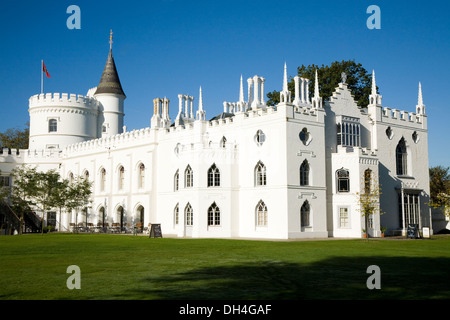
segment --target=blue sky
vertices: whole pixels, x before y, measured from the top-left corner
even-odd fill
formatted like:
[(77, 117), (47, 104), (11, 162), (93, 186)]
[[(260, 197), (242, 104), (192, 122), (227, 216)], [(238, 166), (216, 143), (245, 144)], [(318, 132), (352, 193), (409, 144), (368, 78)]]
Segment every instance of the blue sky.
[[(0, 12), (1, 58), (1, 77), (0, 132), (12, 127), (23, 128), (28, 120), (28, 98), (40, 92), (40, 60), (44, 61), (52, 78), (44, 80), (44, 91), (83, 94), (98, 84), (105, 64), (109, 47), (108, 40), (110, 28), (114, 33), (113, 51), (121, 82), (127, 97), (125, 104), (125, 120), (128, 130), (149, 127), (153, 108), (153, 98), (170, 98), (170, 116), (174, 120), (178, 107), (178, 93), (195, 96), (194, 107), (198, 102), (198, 90), (202, 86), (206, 118), (211, 118), (223, 110), (222, 101), (238, 101), (240, 76), (247, 78), (257, 74), (266, 78), (265, 92), (281, 89), (284, 62), (286, 62), (289, 76), (295, 75), (297, 66), (314, 64), (327, 65), (336, 60), (354, 60), (360, 63), (369, 71), (375, 69), (378, 88), (383, 96), (383, 106), (414, 112), (417, 101), (418, 82), (421, 81), (428, 118), (430, 166), (440, 165), (450, 166), (449, 120), (450, 28), (450, 0), (409, 1), (300, 1), (234, 1), (180, 1), (176, 0), (124, 1), (2, 1)], [(66, 13), (67, 7), (73, 4), (81, 8), (81, 30), (69, 30), (65, 24), (70, 15)], [(381, 30), (367, 29), (367, 7), (374, 4), (381, 8)]]

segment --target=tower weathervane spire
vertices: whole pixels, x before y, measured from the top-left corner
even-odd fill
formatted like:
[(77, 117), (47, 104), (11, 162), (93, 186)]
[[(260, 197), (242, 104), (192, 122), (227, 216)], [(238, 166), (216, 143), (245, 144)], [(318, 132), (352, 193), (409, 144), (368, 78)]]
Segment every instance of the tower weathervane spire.
[(112, 49), (113, 37), (113, 33), (111, 28), (110, 32), (109, 41), (110, 46), (110, 50)]
[(112, 53), (113, 33), (111, 29), (109, 38), (110, 48), (104, 70), (103, 71), (102, 76), (96, 90), (96, 94), (104, 93), (117, 94), (125, 96), (119, 78)]

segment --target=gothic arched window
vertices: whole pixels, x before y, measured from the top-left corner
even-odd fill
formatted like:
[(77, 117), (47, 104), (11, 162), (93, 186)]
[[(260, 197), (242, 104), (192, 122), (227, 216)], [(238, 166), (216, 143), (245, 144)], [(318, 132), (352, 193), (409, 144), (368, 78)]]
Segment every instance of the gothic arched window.
[(396, 169), (397, 175), (407, 175), (407, 150), (405, 141), (403, 137), (402, 137), (399, 142), (396, 148)]
[(217, 168), (215, 164), (213, 164), (208, 170), (208, 181), (207, 183), (208, 187), (219, 186), (220, 186), (220, 172), (218, 168)]
[(185, 208), (185, 222), (186, 226), (192, 226), (193, 224), (193, 211), (192, 206), (188, 203)]
[(220, 210), (216, 203), (214, 202), (208, 209), (208, 226), (216, 226), (220, 225)]
[(193, 172), (192, 168), (188, 165), (186, 169), (185, 170), (185, 187), (193, 187)]
[(179, 221), (179, 204), (177, 203), (174, 209), (174, 224), (177, 225), (178, 225)]
[(309, 184), (309, 175), (310, 169), (308, 161), (305, 159), (301, 165), (300, 168), (300, 186), (308, 186)]
[(257, 205), (256, 208), (256, 225), (259, 227), (263, 227), (267, 226), (268, 218), (268, 212), (267, 207), (263, 201), (261, 200), (260, 200)]
[(101, 191), (104, 191), (105, 190), (106, 182), (106, 171), (103, 167), (100, 172), (100, 187)]
[(366, 169), (364, 172), (364, 189), (366, 194), (370, 194), (371, 192), (371, 187), (372, 171), (370, 169)]
[(145, 182), (145, 166), (142, 162), (139, 166), (138, 186), (140, 188), (144, 188)]
[(255, 174), (255, 186), (262, 186), (266, 185), (266, 169), (265, 165), (261, 162), (259, 161), (256, 166), (255, 169), (254, 176)]
[(125, 172), (124, 168), (122, 165), (119, 169), (119, 190), (122, 190), (124, 188)]
[(303, 204), (300, 211), (300, 217), (301, 227), (309, 227), (310, 225), (310, 206), (308, 201), (306, 200)]
[(177, 170), (174, 176), (174, 191), (178, 191), (179, 189), (179, 170)]

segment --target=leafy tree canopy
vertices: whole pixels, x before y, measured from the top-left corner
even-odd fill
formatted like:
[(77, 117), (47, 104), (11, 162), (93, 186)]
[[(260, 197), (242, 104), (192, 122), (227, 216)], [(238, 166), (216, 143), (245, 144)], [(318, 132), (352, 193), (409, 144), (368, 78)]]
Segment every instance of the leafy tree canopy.
[[(61, 212), (64, 208), (68, 211), (75, 210), (79, 210), (88, 205), (90, 201), (92, 183), (83, 178), (79, 177), (70, 182), (66, 179), (62, 179), (56, 170), (49, 170), (45, 172), (38, 171), (35, 167), (19, 166), (12, 171), (13, 181), (14, 181), (10, 196), (10, 200), (16, 211), (23, 217), (25, 212), (33, 208), (43, 213), (55, 208), (59, 208)], [(41, 222), (44, 218), (44, 214), (41, 215)]]
[(433, 207), (439, 207), (443, 206), (448, 208), (450, 205), (450, 167), (437, 166), (429, 168), (430, 182), (430, 205)]
[(27, 127), (22, 130), (15, 128), (11, 128), (0, 134), (0, 147), (7, 148), (24, 149), (28, 149), (29, 141), (29, 123), (27, 123)]
[[(329, 66), (322, 65), (321, 67), (313, 64), (308, 66), (303, 65), (297, 68), (297, 72), (299, 76), (310, 80), (309, 91), (311, 97), (313, 96), (314, 90), (315, 71), (318, 70), (319, 86), (320, 94), (324, 101), (330, 98), (338, 85), (341, 81), (341, 75), (344, 71), (347, 77), (346, 82), (354, 97), (357, 104), (362, 107), (367, 107), (369, 100), (369, 96), (371, 92), (371, 83), (372, 75), (360, 64), (352, 60), (344, 61), (335, 61)], [(279, 91), (272, 91), (267, 94), (268, 101), (267, 102), (268, 105), (277, 105), (280, 101)], [(288, 88), (292, 93), (294, 100), (295, 90), (295, 85), (293, 77), (290, 77), (288, 84)]]

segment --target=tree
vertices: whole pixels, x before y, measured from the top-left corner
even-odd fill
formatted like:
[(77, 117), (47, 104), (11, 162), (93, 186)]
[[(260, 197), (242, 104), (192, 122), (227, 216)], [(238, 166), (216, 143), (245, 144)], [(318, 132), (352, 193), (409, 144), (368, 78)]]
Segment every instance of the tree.
[(91, 188), (93, 184), (83, 177), (77, 176), (68, 186), (66, 207), (70, 213), (74, 209), (76, 217), (76, 223), (78, 219), (78, 214), (79, 210), (87, 208), (91, 201), (90, 196), (92, 192)]
[[(367, 107), (369, 100), (369, 96), (371, 92), (371, 74), (366, 71), (361, 64), (352, 60), (348, 61), (340, 61), (342, 62), (335, 61), (329, 66), (322, 65), (321, 68), (317, 65), (302, 66), (297, 68), (297, 72), (299, 76), (314, 81), (315, 79), (315, 71), (318, 70), (319, 86), (320, 94), (324, 101), (330, 98), (338, 85), (341, 81), (341, 76), (343, 72), (347, 74), (346, 82), (351, 92), (354, 96), (357, 104), (362, 107)], [(277, 105), (280, 101), (279, 91), (274, 91), (267, 93), (267, 105)], [(295, 96), (295, 86), (294, 79), (291, 77), (288, 83), (288, 88)], [(310, 84), (309, 89), (310, 96), (312, 97), (314, 92), (314, 86)]]
[(380, 210), (379, 200), (381, 194), (381, 186), (379, 183), (377, 178), (373, 175), (372, 171), (368, 169), (364, 172), (363, 180), (364, 192), (357, 192), (356, 195), (359, 206), (358, 212), (359, 210), (364, 218), (365, 227), (364, 230), (369, 238), (368, 228), (369, 229), (368, 221), (370, 216), (373, 216), (377, 214), (381, 215), (385, 213)]
[(55, 170), (50, 170), (46, 172), (36, 172), (35, 179), (36, 177), (36, 189), (33, 195), (34, 203), (36, 207), (42, 211), (41, 224), (42, 226), (41, 231), (43, 234), (43, 224), (44, 216), (47, 211), (55, 206), (54, 200), (55, 198), (53, 193), (58, 192), (58, 182), (60, 178), (59, 173)]
[(13, 179), (13, 183), (11, 189), (10, 198), (10, 202), (12, 206), (12, 210), (17, 213), (20, 220), (20, 224), (19, 233), (22, 234), (24, 216), (26, 211), (31, 211), (31, 207), (35, 205), (34, 200), (34, 196), (36, 192), (37, 188), (37, 172), (36, 168), (25, 166), (20, 166), (12, 170), (11, 175)]
[(55, 208), (59, 209), (59, 227), (58, 229), (60, 232), (61, 228), (61, 221), (62, 211), (66, 208), (68, 207), (69, 197), (69, 180), (67, 179), (63, 179), (62, 181), (58, 181), (55, 186), (54, 193), (53, 191), (52, 198), (53, 198), (52, 202)]
[[(0, 200), (2, 201), (6, 201), (8, 199), (9, 193), (9, 186), (6, 186), (2, 184), (0, 184)], [(1, 171), (0, 169), (0, 173), (1, 175)]]
[(0, 134), (0, 146), (6, 148), (24, 149), (28, 149), (29, 143), (29, 123), (27, 123), (27, 127), (22, 130), (15, 128), (11, 128)]
[(434, 208), (442, 208), (444, 214), (450, 216), (450, 172), (449, 174), (450, 167), (437, 166), (429, 168), (430, 182), (430, 200), (429, 205)]
[[(49, 210), (55, 208), (59, 208), (60, 218), (61, 222), (61, 213), (63, 209), (70, 211), (86, 207), (90, 201), (91, 189), (92, 183), (81, 177), (76, 177), (73, 182), (69, 183), (68, 179), (61, 179), (60, 174), (55, 170), (50, 170), (45, 172), (37, 171), (37, 167), (21, 166), (15, 168), (12, 172), (14, 182), (11, 191), (10, 199), (15, 211), (19, 213), (19, 216), (22, 222), (24, 213), (35, 208), (42, 212), (41, 223), (41, 231), (43, 234), (43, 224), (45, 213)], [(4, 198), (5, 195), (3, 191), (0, 195)]]

